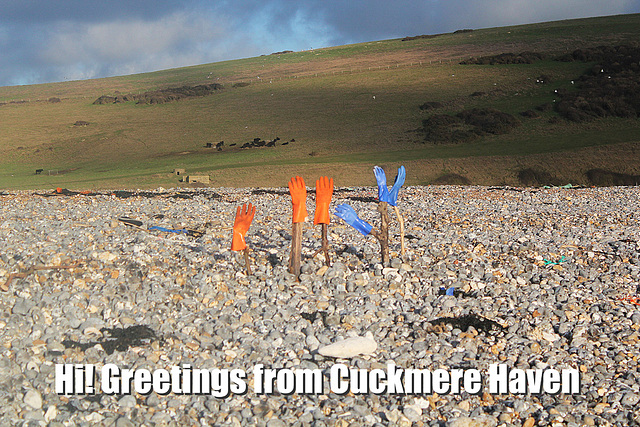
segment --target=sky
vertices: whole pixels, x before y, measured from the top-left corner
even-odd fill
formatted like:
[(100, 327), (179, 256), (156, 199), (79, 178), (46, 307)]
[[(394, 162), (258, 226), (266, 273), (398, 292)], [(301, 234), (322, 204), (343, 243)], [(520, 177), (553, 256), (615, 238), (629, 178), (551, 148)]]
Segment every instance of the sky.
[(370, 1), (358, 0), (264, 0), (259, 2), (243, 0), (183, 0), (0, 0), (0, 86), (20, 85), (85, 79), (132, 74), (262, 55), (285, 50), (302, 50), (415, 35), (444, 33), (466, 28), (474, 29), (566, 19), (640, 12), (640, 0), (374, 0)]

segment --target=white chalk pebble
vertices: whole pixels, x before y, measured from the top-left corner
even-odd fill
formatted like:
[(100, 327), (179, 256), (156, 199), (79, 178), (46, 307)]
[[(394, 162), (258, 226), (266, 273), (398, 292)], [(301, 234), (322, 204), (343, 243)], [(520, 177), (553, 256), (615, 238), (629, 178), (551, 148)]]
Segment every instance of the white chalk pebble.
[(42, 407), (42, 398), (39, 392), (35, 390), (31, 390), (27, 391), (24, 397), (24, 403), (34, 409), (41, 409)]
[(374, 340), (370, 332), (365, 337), (353, 337), (319, 348), (318, 353), (324, 356), (339, 358), (350, 358), (364, 354), (364, 355), (371, 354), (377, 349), (377, 344)]

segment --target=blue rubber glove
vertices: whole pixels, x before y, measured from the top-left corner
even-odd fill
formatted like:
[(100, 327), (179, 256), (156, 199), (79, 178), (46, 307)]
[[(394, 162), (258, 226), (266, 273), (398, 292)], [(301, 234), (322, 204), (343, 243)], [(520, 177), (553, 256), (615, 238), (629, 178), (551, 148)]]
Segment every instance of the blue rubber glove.
[(404, 166), (401, 166), (398, 170), (398, 172), (395, 179), (394, 184), (389, 192), (388, 200), (387, 200), (389, 204), (393, 206), (397, 206), (397, 200), (399, 191), (405, 181), (406, 173)]
[(378, 198), (380, 202), (388, 202), (389, 194), (389, 189), (388, 191), (386, 176), (384, 171), (380, 166), (375, 166), (373, 170), (374, 170), (374, 174), (376, 178), (378, 187)]
[(371, 232), (372, 228), (370, 224), (363, 220), (359, 218), (355, 211), (350, 205), (346, 204), (337, 205), (335, 214), (342, 219), (348, 224), (354, 228), (362, 234), (366, 236)]

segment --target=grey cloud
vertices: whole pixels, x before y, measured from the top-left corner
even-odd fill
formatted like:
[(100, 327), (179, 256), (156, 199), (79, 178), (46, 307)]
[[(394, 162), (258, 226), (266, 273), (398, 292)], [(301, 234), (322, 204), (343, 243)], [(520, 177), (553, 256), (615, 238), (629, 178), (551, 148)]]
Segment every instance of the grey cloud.
[(219, 38), (224, 32), (223, 24), (210, 22), (202, 17), (179, 12), (154, 21), (124, 20), (78, 25), (67, 25), (54, 31), (48, 43), (43, 48), (41, 57), (45, 62), (60, 63), (85, 60), (100, 61), (125, 61), (135, 59), (141, 56), (152, 56), (165, 53), (169, 54), (179, 48), (191, 45), (195, 48), (201, 40)]
[(40, 24), (60, 21), (77, 22), (97, 22), (105, 20), (143, 18), (152, 20), (164, 15), (196, 6), (198, 2), (194, 1), (156, 0), (105, 0), (101, 1), (81, 0), (0, 0), (0, 23), (27, 24)]
[[(640, 0), (610, 0), (606, 2), (591, 0), (540, 0), (536, 1), (524, 0), (494, 0), (465, 2), (457, 0), (452, 2), (443, 2), (441, 16), (446, 17), (449, 29), (456, 28), (481, 28), (514, 25), (568, 19), (631, 13), (640, 11)], [(463, 7), (466, 13), (460, 14), (455, 12)]]
[(93, 2), (85, 0), (0, 0), (0, 85), (33, 83), (78, 78), (86, 78), (135, 73), (257, 55), (286, 49), (297, 50), (421, 34), (448, 32), (463, 28), (478, 28), (601, 15), (640, 12), (640, 0), (612, 0), (604, 3), (599, 0), (399, 0), (392, 2), (385, 0), (318, 1), (314, 0), (266, 0), (259, 2), (244, 0), (120, 0)]

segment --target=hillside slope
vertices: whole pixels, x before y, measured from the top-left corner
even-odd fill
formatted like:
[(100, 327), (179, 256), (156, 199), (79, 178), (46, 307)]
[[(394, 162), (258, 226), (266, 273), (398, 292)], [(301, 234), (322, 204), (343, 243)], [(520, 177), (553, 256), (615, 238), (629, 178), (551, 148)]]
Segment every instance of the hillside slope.
[[(620, 57), (597, 56), (587, 49), (599, 46), (618, 47), (615, 53), (631, 58), (640, 39), (640, 14), (467, 31), (358, 44), (300, 52), (291, 52), (137, 75), (73, 82), (0, 88), (1, 154), (0, 189), (67, 187), (77, 189), (102, 188), (139, 188), (178, 185), (178, 178), (170, 173), (175, 168), (185, 168), (188, 174), (210, 174), (213, 186), (283, 186), (292, 174), (303, 174), (309, 183), (325, 173), (334, 176), (338, 185), (372, 185), (371, 168), (376, 163), (390, 169), (404, 163), (408, 172), (407, 184), (455, 183), (527, 185), (576, 183), (583, 184), (632, 182), (640, 172), (640, 126), (633, 94), (640, 84), (631, 63), (619, 70)], [(601, 102), (602, 95), (581, 93), (588, 84), (604, 86), (610, 83), (586, 79), (612, 76), (621, 94)], [(595, 111), (596, 102), (627, 113), (597, 114), (582, 121), (580, 112)], [(593, 169), (623, 174), (622, 178), (600, 172), (601, 182), (594, 182)], [(594, 68), (606, 62), (610, 67), (594, 76)], [(536, 55), (501, 55), (532, 52)], [(592, 55), (575, 55), (577, 49)], [(587, 95), (587, 108), (581, 104)]]

